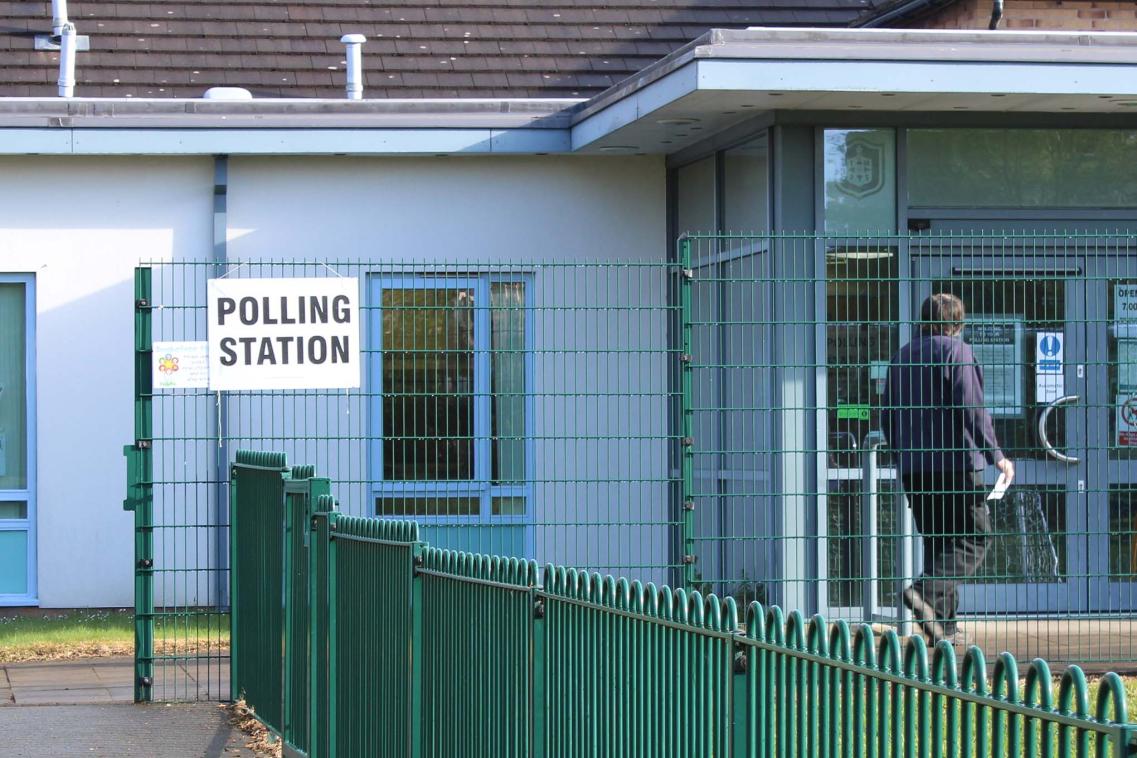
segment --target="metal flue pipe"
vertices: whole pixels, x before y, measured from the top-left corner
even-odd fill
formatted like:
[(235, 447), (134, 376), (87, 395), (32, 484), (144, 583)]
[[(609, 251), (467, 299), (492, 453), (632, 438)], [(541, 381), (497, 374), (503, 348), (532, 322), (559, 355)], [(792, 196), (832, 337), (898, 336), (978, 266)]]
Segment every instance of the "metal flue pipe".
[(346, 72), (346, 97), (351, 100), (361, 100), (364, 86), (363, 81), (361, 50), (362, 44), (366, 42), (366, 36), (359, 34), (348, 34), (341, 37), (341, 42), (346, 45), (346, 61), (347, 65)]
[(70, 98), (74, 96), (75, 78), (75, 62), (78, 40), (75, 25), (70, 22), (67, 13), (67, 0), (52, 0), (52, 36), (58, 38), (60, 55), (59, 62), (59, 76), (57, 81), (59, 97)]

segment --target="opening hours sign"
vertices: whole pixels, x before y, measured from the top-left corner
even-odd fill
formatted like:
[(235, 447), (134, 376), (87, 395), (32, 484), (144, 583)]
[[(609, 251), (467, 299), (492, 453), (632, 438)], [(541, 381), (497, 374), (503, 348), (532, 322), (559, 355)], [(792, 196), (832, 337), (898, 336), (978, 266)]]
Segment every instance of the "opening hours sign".
[(268, 278), (260, 279), (212, 279), (207, 286), (209, 389), (218, 391), (276, 389), (315, 389), (356, 388), (360, 386), (360, 291), (358, 278)]

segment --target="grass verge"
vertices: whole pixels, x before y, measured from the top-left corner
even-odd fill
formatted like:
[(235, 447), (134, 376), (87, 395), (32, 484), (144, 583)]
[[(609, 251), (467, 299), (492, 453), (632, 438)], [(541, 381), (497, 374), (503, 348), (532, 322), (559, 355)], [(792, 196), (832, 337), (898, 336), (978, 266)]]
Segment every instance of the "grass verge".
[[(49, 610), (0, 615), (0, 663), (9, 663), (111, 656), (130, 656), (134, 654), (134, 615), (131, 609), (76, 609), (72, 610)], [(155, 623), (154, 646), (156, 654), (190, 654), (195, 650), (226, 650), (229, 644), (228, 617), (220, 614), (194, 613), (175, 619), (158, 618)]]

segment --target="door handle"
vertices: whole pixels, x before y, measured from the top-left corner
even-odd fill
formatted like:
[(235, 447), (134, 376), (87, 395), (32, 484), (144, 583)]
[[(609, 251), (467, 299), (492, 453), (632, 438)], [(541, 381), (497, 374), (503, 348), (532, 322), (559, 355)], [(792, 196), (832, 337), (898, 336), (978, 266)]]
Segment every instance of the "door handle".
[(1038, 424), (1038, 433), (1040, 442), (1047, 455), (1060, 462), (1070, 464), (1076, 464), (1080, 462), (1080, 458), (1067, 455), (1057, 450), (1049, 441), (1046, 430), (1046, 423), (1052, 411), (1057, 407), (1077, 402), (1079, 399), (1079, 395), (1066, 395), (1055, 400), (1047, 405), (1039, 417)]

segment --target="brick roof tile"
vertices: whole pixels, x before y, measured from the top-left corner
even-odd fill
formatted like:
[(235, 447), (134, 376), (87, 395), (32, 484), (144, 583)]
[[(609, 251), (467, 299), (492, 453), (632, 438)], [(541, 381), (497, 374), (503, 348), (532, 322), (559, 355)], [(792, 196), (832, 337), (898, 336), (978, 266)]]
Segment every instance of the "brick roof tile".
[[(363, 56), (368, 97), (587, 97), (632, 74), (712, 28), (797, 24), (844, 25), (882, 0), (606, 0), (603, 4), (568, 0), (296, 0), (72, 0), (69, 10), (80, 34), (89, 35), (92, 49), (77, 56), (77, 95), (96, 97), (198, 97), (211, 85), (246, 86), (259, 96), (341, 98), (344, 86), (342, 33), (361, 33), (368, 37)], [(0, 96), (54, 95), (58, 54), (33, 51), (33, 34), (50, 32), (50, 2), (0, 2)]]

